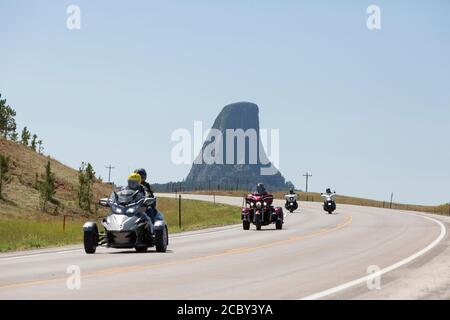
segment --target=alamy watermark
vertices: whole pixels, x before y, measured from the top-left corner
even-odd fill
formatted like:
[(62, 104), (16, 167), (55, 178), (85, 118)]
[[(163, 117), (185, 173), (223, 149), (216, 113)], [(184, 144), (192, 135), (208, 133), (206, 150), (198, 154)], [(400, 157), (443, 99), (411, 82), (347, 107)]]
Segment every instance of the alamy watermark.
[[(278, 172), (279, 164), (279, 129), (260, 129), (259, 132), (254, 129), (226, 129), (224, 135), (222, 131), (214, 128), (203, 132), (203, 123), (200, 121), (194, 121), (193, 138), (191, 132), (187, 129), (181, 128), (174, 130), (171, 136), (171, 140), (178, 143), (172, 148), (171, 159), (175, 165), (188, 164), (220, 164), (243, 165), (248, 164), (252, 165), (261, 164), (261, 175), (273, 175)], [(192, 157), (198, 154), (197, 159)]]
[(369, 30), (380, 30), (381, 28), (381, 10), (379, 6), (375, 5), (371, 5), (367, 7), (366, 12), (369, 16), (366, 21), (366, 25)]
[(70, 275), (66, 281), (66, 285), (67, 289), (72, 290), (80, 290), (81, 288), (81, 268), (77, 265), (71, 265), (67, 267), (66, 272), (66, 273)]
[(66, 14), (70, 14), (69, 15), (66, 21), (66, 25), (67, 29), (72, 30), (77, 30), (81, 29), (81, 10), (79, 6), (77, 5), (69, 5), (66, 10)]
[(366, 284), (368, 289), (371, 290), (380, 290), (381, 288), (381, 272), (380, 274), (381, 268), (376, 265), (372, 265), (367, 268), (366, 272), (370, 275), (367, 280)]

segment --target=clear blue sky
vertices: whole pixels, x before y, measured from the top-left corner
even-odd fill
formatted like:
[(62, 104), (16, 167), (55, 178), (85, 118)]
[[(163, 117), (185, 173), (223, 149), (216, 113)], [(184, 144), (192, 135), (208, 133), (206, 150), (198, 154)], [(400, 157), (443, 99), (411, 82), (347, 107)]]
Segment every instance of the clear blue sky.
[[(240, 101), (250, 101), (260, 105), (260, 119), (262, 128), (280, 128), (281, 144), (280, 169), (287, 179), (304, 188), (304, 171), (313, 173), (310, 188), (317, 192), (330, 186), (339, 193), (387, 200), (393, 190), (397, 201), (430, 204), (444, 203), (450, 200), (450, 1), (110, 1), (34, 1), (0, 0), (0, 92), (17, 111), (19, 126), (27, 125), (43, 139), (48, 153), (72, 167), (78, 167), (82, 161), (91, 161), (102, 178), (107, 176), (105, 165), (112, 163), (117, 169), (113, 171), (113, 179), (122, 183), (130, 168), (145, 166), (154, 182), (183, 179), (187, 174), (190, 166), (174, 166), (170, 160), (171, 134), (177, 128), (193, 129), (194, 120), (202, 120), (209, 127), (225, 104)], [(71, 3), (81, 7), (81, 30), (69, 31), (66, 27), (66, 9)], [(369, 31), (366, 27), (366, 7), (376, 3), (381, 9), (381, 30)]]

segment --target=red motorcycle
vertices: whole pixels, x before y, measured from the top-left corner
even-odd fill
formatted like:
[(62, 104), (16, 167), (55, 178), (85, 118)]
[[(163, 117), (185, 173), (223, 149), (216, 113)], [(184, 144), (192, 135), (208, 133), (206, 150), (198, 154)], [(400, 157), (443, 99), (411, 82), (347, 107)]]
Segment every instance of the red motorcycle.
[(256, 227), (257, 230), (261, 230), (261, 226), (265, 226), (270, 224), (275, 223), (277, 230), (281, 230), (284, 222), (284, 216), (283, 211), (281, 207), (275, 207), (272, 205), (273, 201), (273, 196), (269, 194), (249, 194), (245, 199), (245, 207), (242, 208), (242, 212), (243, 230), (250, 230), (250, 223), (253, 223)]

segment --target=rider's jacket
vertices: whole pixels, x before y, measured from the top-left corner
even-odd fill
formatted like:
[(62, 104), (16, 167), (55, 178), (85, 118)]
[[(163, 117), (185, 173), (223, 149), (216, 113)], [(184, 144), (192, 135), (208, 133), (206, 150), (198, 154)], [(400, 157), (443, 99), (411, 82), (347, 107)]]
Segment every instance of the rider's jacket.
[(141, 184), (141, 187), (143, 191), (146, 195), (146, 196), (150, 197), (154, 197), (154, 193), (149, 183), (147, 182), (145, 182)]
[(331, 201), (335, 201), (336, 193), (323, 193), (325, 194), (321, 194), (323, 195), (321, 196), (325, 198), (324, 201), (326, 201), (326, 196), (327, 197), (329, 197), (333, 200)]

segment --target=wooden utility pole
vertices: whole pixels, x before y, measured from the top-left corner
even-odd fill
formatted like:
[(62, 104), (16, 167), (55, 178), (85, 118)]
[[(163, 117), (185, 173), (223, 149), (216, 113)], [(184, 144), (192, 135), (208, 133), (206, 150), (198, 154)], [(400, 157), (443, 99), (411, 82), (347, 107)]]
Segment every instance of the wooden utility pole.
[(305, 177), (306, 177), (306, 190), (305, 188), (306, 196), (306, 201), (308, 201), (308, 189), (309, 177), (312, 177), (312, 175), (307, 172), (305, 172), (307, 173), (302, 175)]
[(179, 201), (179, 209), (178, 207), (179, 211), (178, 209), (179, 213), (178, 211), (179, 215), (179, 227), (180, 231), (182, 227), (181, 212), (181, 196), (180, 194), (178, 199)]
[(109, 170), (108, 179), (108, 183), (111, 183), (111, 171), (116, 168), (114, 167), (110, 164), (109, 166), (105, 166), (107, 167), (105, 168)]

